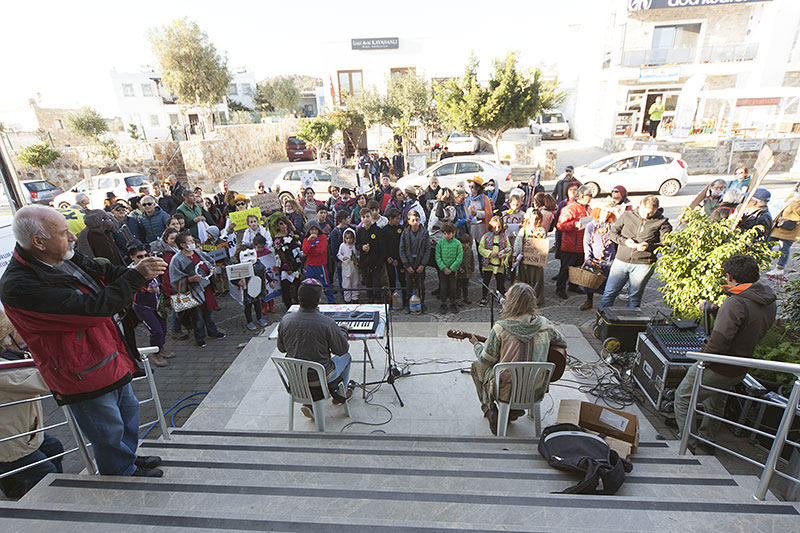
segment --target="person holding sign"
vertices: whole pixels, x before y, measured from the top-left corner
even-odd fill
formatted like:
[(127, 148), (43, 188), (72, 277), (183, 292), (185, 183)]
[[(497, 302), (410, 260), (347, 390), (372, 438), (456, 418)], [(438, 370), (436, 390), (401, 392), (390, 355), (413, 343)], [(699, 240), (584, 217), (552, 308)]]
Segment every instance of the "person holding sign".
[[(547, 233), (543, 225), (543, 214), (538, 210), (530, 207), (526, 212), (521, 226), (514, 243), (515, 264), (517, 269), (517, 282), (526, 283), (533, 287), (538, 307), (542, 306), (545, 300), (544, 295), (544, 266), (546, 265), (549, 248), (549, 242), (546, 238)], [(544, 244), (537, 247), (537, 241)]]
[[(601, 274), (607, 278), (616, 253), (616, 244), (610, 239), (610, 231), (616, 219), (617, 204), (613, 198), (607, 198), (605, 203), (601, 206), (597, 218), (587, 225), (584, 235), (584, 267)], [(596, 289), (583, 288), (587, 298), (585, 302), (580, 306), (580, 310), (587, 310), (593, 308), (593, 297), (595, 293), (603, 294), (605, 287), (605, 281), (601, 286)]]

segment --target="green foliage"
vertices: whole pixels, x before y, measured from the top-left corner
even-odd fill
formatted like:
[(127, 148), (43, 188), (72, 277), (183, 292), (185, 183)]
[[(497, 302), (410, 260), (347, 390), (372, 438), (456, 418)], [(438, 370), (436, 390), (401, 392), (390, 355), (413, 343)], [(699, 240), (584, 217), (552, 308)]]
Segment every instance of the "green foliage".
[(292, 80), (296, 88), (300, 91), (310, 91), (314, 90), (319, 87), (323, 85), (322, 79), (311, 76), (305, 75), (290, 75), (286, 76)]
[(60, 153), (52, 148), (46, 143), (41, 143), (27, 146), (17, 156), (20, 162), (27, 166), (40, 169), (52, 163), (60, 157)]
[(369, 128), (375, 125), (380, 125), (391, 127), (394, 119), (394, 111), (389, 104), (387, 98), (381, 95), (376, 88), (372, 87), (355, 96), (348, 97), (346, 104), (347, 108), (351, 109), (362, 117), (366, 127)]
[(230, 121), (233, 124), (251, 124), (257, 122), (254, 118), (252, 111), (234, 111), (229, 115), (231, 116)]
[(324, 150), (332, 141), (337, 128), (334, 124), (323, 117), (319, 117), (312, 119), (305, 119), (300, 122), (296, 136), (303, 139), (315, 149), (317, 154), (317, 162), (321, 164), (321, 157)]
[(98, 155), (110, 161), (118, 161), (120, 154), (120, 148), (117, 142), (112, 139), (103, 140), (98, 138), (94, 141), (95, 151)]
[(67, 130), (88, 140), (95, 139), (108, 131), (108, 124), (97, 111), (89, 107), (84, 107), (75, 112), (70, 113), (66, 116)]
[(386, 99), (387, 111), (393, 121), (396, 133), (400, 135), (404, 142), (411, 137), (412, 125), (418, 123), (423, 123), (424, 119), (430, 117), (434, 108), (434, 101), (432, 89), (426, 79), (411, 69), (400, 76), (390, 78), (387, 87), (387, 95)]
[(228, 98), (227, 100), (227, 104), (229, 111), (234, 112), (252, 112), (253, 110), (235, 100)]
[[(800, 365), (800, 337), (788, 321), (777, 320), (764, 336), (754, 350), (753, 358), (779, 362), (786, 362)], [(755, 370), (757, 375), (772, 381), (777, 381), (784, 385), (791, 387), (796, 378), (793, 374), (778, 373), (762, 370)]]
[(543, 109), (554, 108), (563, 102), (565, 94), (558, 89), (558, 80), (544, 81), (540, 70), (536, 68), (528, 72), (518, 69), (518, 54), (510, 51), (504, 60), (494, 60), (494, 69), (487, 87), (480, 86), (477, 77), (479, 62), (473, 55), (466, 66), (464, 76), (449, 80), (436, 90), (436, 103), (442, 121), (456, 131), (473, 134), (492, 145), (497, 156), (497, 145), (503, 133), (510, 128), (522, 128)]
[(255, 97), (256, 109), (263, 111), (290, 110), (295, 110), (300, 100), (300, 90), (296, 87), (295, 82), (292, 76), (280, 76), (268, 79), (257, 84), (257, 88)]
[(207, 34), (200, 29), (196, 22), (183, 18), (163, 27), (150, 29), (148, 35), (154, 54), (158, 60), (164, 85), (176, 95), (180, 104), (189, 106), (196, 105), (210, 108), (224, 100), (228, 86), (232, 78), (227, 67), (227, 57), (218, 53), (215, 47), (210, 41)]
[(766, 242), (756, 242), (758, 235), (755, 229), (743, 232), (707, 218), (699, 210), (686, 210), (683, 215), (684, 224), (682, 228), (665, 235), (656, 268), (656, 272), (664, 283), (659, 289), (666, 304), (672, 308), (675, 315), (682, 318), (693, 319), (702, 316), (700, 307), (703, 301), (710, 301), (720, 305), (725, 298), (722, 288), (724, 281), (722, 263), (734, 254), (745, 254), (754, 258), (762, 268), (768, 267), (771, 260), (780, 252), (772, 251)]
[(337, 129), (342, 132), (342, 136), (351, 144), (357, 148), (366, 127), (364, 117), (351, 106), (339, 108), (326, 115), (327, 120), (334, 124)]
[[(783, 298), (783, 313), (787, 327), (795, 336), (800, 337), (800, 278), (796, 277), (793, 280), (787, 281), (784, 285), (782, 294)], [(795, 259), (800, 259), (800, 253), (793, 254)]]
[(139, 131), (139, 129), (137, 125), (133, 123), (129, 123), (129, 134), (132, 140), (138, 140), (142, 139), (142, 137)]

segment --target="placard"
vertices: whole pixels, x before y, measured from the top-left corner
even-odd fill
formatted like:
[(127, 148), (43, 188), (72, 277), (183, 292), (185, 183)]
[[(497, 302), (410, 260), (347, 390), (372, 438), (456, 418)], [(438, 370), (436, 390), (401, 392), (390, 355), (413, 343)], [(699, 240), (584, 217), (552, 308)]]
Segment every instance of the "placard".
[(228, 253), (228, 246), (227, 242), (212, 248), (212, 250), (205, 250), (206, 246), (204, 244), (204, 250), (210, 259), (216, 263), (223, 262), (227, 260), (229, 256)]
[(260, 194), (252, 196), (250, 200), (252, 206), (260, 208), (263, 215), (266, 215), (272, 212), (280, 210), (281, 206), (278, 192), (267, 192), (269, 193)]
[(301, 186), (303, 190), (307, 188), (313, 188), (313, 186), (316, 175), (313, 171), (309, 172), (298, 171), (299, 179), (300, 177)]
[(238, 264), (229, 265), (226, 267), (228, 279), (232, 281), (233, 280), (246, 278), (254, 276), (253, 263), (240, 263)]
[(547, 264), (550, 245), (550, 239), (544, 238), (525, 237), (523, 243), (523, 257), (522, 264), (532, 266), (539, 266), (543, 267)]
[(347, 188), (354, 190), (357, 186), (357, 182), (358, 178), (355, 170), (343, 168), (333, 172), (331, 176), (331, 185), (340, 188)]
[(242, 230), (247, 229), (247, 217), (251, 215), (255, 216), (260, 220), (263, 215), (259, 207), (253, 207), (248, 209), (239, 211), (234, 211), (229, 214), (230, 221), (234, 224), (236, 230)]

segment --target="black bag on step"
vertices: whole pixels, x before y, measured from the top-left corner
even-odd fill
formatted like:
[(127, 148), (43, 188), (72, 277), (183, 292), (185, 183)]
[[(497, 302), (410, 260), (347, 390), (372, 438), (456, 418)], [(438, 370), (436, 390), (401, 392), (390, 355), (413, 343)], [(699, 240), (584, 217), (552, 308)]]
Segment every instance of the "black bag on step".
[[(538, 451), (552, 467), (563, 470), (582, 473), (586, 476), (581, 482), (562, 491), (561, 493), (584, 494), (599, 494), (608, 495), (615, 494), (624, 482), (625, 474), (633, 469), (630, 462), (622, 458), (599, 436), (591, 434), (574, 424), (564, 423), (550, 426), (543, 430), (538, 446)], [(597, 488), (602, 480), (602, 488)]]

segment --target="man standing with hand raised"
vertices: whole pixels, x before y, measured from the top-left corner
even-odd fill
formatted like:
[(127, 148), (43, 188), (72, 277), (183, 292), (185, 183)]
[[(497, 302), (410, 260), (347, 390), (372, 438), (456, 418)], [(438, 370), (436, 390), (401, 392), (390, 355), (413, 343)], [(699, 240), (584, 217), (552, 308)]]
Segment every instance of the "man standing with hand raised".
[(168, 265), (158, 257), (145, 258), (132, 268), (96, 262), (74, 251), (75, 235), (71, 233), (63, 215), (49, 207), (31, 204), (16, 212), (12, 227), (17, 243), (13, 256), (0, 282), (0, 297), (10, 320), (29, 347), (38, 370), (59, 405), (68, 405), (78, 425), (92, 444), (100, 474), (108, 475), (162, 477), (161, 458), (137, 456), (139, 416), (139, 406), (130, 383), (134, 374), (140, 372), (135, 341), (123, 337), (116, 315), (131, 305), (134, 296), (147, 282), (164, 273)]

